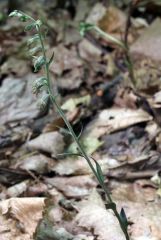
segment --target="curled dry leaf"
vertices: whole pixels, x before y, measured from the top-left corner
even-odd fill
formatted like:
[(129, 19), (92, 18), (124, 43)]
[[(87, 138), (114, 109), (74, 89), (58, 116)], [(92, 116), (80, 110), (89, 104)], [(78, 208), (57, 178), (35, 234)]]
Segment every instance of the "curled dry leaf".
[(47, 152), (53, 155), (54, 156), (63, 152), (64, 148), (64, 143), (63, 136), (58, 132), (50, 132), (48, 133), (44, 133), (39, 136), (38, 137), (34, 139), (29, 141), (26, 145), (29, 149), (34, 150), (39, 150)]
[(149, 114), (144, 111), (140, 109), (133, 109), (121, 108), (123, 109), (117, 108), (112, 108), (114, 109), (104, 110), (96, 117), (96, 119), (91, 122), (87, 127), (85, 131), (84, 135), (88, 134), (89, 137), (101, 137), (102, 135), (126, 128), (135, 124), (152, 120), (152, 118)]
[(32, 236), (36, 228), (38, 222), (41, 218), (42, 216), (42, 212), (44, 204), (44, 198), (10, 198), (12, 199), (1, 201), (0, 204), (0, 239), (5, 240), (13, 240), (11, 239), (18, 240), (29, 240), (33, 239)]

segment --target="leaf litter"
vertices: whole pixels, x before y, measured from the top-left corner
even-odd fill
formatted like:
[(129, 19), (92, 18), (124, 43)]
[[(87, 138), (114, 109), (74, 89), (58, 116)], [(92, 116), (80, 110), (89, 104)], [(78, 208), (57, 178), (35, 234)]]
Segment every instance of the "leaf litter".
[[(161, 221), (160, 214), (160, 152), (161, 148), (160, 125), (160, 57), (159, 53), (161, 49), (159, 42), (161, 36), (159, 28), (160, 21), (157, 17), (160, 7), (157, 1), (146, 4), (136, 0), (136, 4), (142, 4), (132, 16), (132, 23), (128, 36), (137, 82), (137, 90), (130, 89), (129, 79), (122, 52), (114, 45), (92, 32), (81, 38), (78, 32), (79, 21), (95, 24), (105, 31), (120, 39), (124, 36), (127, 14), (128, 0), (114, 1), (114, 5), (109, 7), (99, 1), (80, 1), (69, 1), (69, 5), (61, 5), (58, 0), (42, 7), (42, 3), (37, 2), (35, 11), (33, 12), (32, 0), (25, 4), (24, 8), (35, 15), (41, 15), (49, 29), (48, 54), (53, 50), (55, 54), (55, 61), (50, 67), (53, 89), (60, 92), (60, 102), (67, 117), (73, 125), (76, 132), (91, 158), (92, 163), (95, 164), (93, 158), (98, 162), (102, 169), (106, 184), (110, 189), (119, 209), (124, 208), (130, 224), (128, 229), (132, 240), (157, 240), (161, 239), (160, 228)], [(25, 43), (27, 37), (22, 31), (22, 26), (13, 20), (4, 24), (0, 30), (1, 47), (0, 68), (0, 168), (0, 239), (35, 239), (39, 240), (50, 239), (100, 240), (111, 239), (124, 239), (118, 223), (111, 211), (104, 208), (105, 199), (85, 160), (80, 156), (75, 155), (78, 151), (66, 129), (63, 123), (51, 107), (43, 114), (38, 108), (31, 90), (32, 81), (40, 76), (33, 72), (31, 65), (26, 59), (25, 49), (21, 42)], [(0, 3), (3, 12), (6, 7), (4, 3)], [(80, 132), (80, 125), (84, 127)], [(64, 157), (61, 153), (67, 153)]]

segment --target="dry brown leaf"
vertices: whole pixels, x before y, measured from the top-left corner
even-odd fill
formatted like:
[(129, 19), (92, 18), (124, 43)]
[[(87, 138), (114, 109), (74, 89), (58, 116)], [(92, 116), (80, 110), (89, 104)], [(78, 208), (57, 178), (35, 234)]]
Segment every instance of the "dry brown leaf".
[[(60, 175), (82, 175), (93, 174), (86, 160), (82, 157), (78, 157), (72, 158), (73, 157), (69, 157), (65, 159), (63, 159), (56, 164), (56, 165), (51, 169)], [(116, 159), (110, 158), (107, 155), (100, 157), (101, 156), (97, 157), (99, 165), (101, 166), (102, 170), (105, 174), (108, 172), (108, 169), (117, 167), (121, 165), (123, 163), (119, 163)], [(92, 158), (91, 157), (91, 161), (95, 167), (95, 164)]]
[(82, 58), (90, 62), (92, 61), (93, 62), (97, 62), (101, 61), (101, 59), (102, 51), (97, 47), (89, 41), (85, 39), (84, 39), (80, 42), (79, 47), (79, 51), (81, 58)]
[(64, 193), (65, 196), (70, 197), (78, 198), (83, 197), (89, 194), (89, 191), (93, 188), (97, 186), (97, 184), (95, 180), (93, 180), (91, 176), (87, 175), (86, 176), (82, 176), (66, 177), (59, 177), (49, 178), (45, 179), (45, 182), (53, 186), (60, 191)]
[(1, 87), (0, 88), (0, 116), (1, 114), (0, 122), (1, 124), (15, 122), (23, 121), (25, 118), (25, 121), (30, 120), (37, 117), (39, 115), (40, 111), (37, 106), (37, 104), (35, 100), (35, 98), (32, 93), (32, 85), (31, 83), (37, 78), (37, 74), (36, 76), (32, 74), (27, 74), (29, 75), (24, 76), (23, 80), (19, 78), (15, 78), (11, 77), (5, 78)]
[(36, 138), (32, 140), (29, 141), (26, 145), (29, 149), (34, 150), (41, 150), (49, 153), (53, 155), (54, 156), (63, 152), (64, 148), (64, 143), (63, 136), (58, 132), (50, 132), (48, 133), (44, 133), (40, 135)]
[[(42, 154), (37, 154), (39, 155), (28, 156), (22, 160), (18, 161), (15, 165), (14, 168), (18, 168), (20, 169), (32, 171), (36, 172), (40, 174), (49, 172), (50, 171), (50, 167), (54, 166), (55, 163), (53, 159), (49, 158)], [(44, 146), (46, 144), (45, 142)]]
[(140, 57), (149, 58), (157, 62), (161, 62), (161, 43), (160, 45), (161, 39), (161, 22), (160, 18), (158, 18), (154, 20), (154, 21), (143, 33), (131, 47), (131, 52), (136, 59), (140, 59)]
[(138, 123), (145, 122), (152, 120), (152, 117), (146, 112), (141, 109), (133, 109), (121, 108), (123, 109), (117, 108), (113, 108), (108, 110), (104, 110), (98, 115), (96, 119), (91, 122), (87, 127), (85, 131), (84, 135), (88, 134), (88, 136), (97, 138), (105, 134), (120, 130), (128, 127)]
[(38, 222), (41, 218), (42, 216), (42, 212), (44, 204), (44, 198), (10, 198), (12, 199), (1, 201), (0, 204), (0, 239), (5, 240), (29, 240), (33, 239), (32, 236), (34, 232)]
[(110, 240), (108, 239), (115, 240), (125, 240), (124, 234), (120, 228), (118, 221), (111, 211), (112, 210), (106, 210), (103, 202), (101, 198), (98, 193), (94, 190), (89, 197), (88, 200), (83, 203), (78, 214), (75, 219), (77, 224), (81, 227), (84, 228), (90, 232), (92, 236), (92, 232), (96, 235), (98, 240)]
[(17, 197), (19, 196), (27, 190), (28, 185), (28, 181), (24, 181), (22, 182), (12, 186), (7, 189), (7, 197)]
[(101, 3), (96, 3), (89, 14), (86, 20), (87, 22), (92, 24), (97, 25), (98, 23), (102, 18), (105, 14), (106, 12), (106, 7)]
[(120, 32), (121, 29), (124, 30), (126, 21), (126, 17), (124, 13), (120, 10), (117, 8), (113, 6), (110, 6), (107, 10), (105, 15), (104, 15), (102, 19), (100, 19), (99, 23), (99, 27), (104, 31), (108, 33), (119, 32)]
[[(66, 48), (61, 44), (55, 48), (53, 49), (54, 53), (54, 63), (52, 64), (51, 65), (50, 69), (52, 72), (57, 74), (60, 75), (66, 70), (72, 70), (74, 68), (82, 66), (82, 61), (78, 58), (76, 49), (73, 47), (72, 49), (68, 49)], [(50, 48), (50, 52), (51, 54), (51, 50)]]

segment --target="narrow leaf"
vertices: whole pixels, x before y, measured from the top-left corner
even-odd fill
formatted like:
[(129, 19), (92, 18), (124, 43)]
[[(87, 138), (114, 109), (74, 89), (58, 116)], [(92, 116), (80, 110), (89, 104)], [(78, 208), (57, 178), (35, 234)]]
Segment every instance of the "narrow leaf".
[(122, 208), (120, 213), (120, 217), (125, 227), (127, 228), (128, 224), (128, 222), (124, 209)]
[(95, 161), (97, 174), (98, 178), (100, 182), (100, 183), (104, 183), (104, 176), (101, 168), (97, 161)]
[(49, 66), (52, 62), (54, 57), (54, 53), (53, 51), (52, 55), (49, 60), (48, 64)]
[(82, 154), (80, 153), (63, 153), (61, 154), (57, 154), (57, 157), (62, 157), (73, 156), (77, 156), (82, 157)]
[(81, 122), (81, 130), (78, 136), (77, 137), (79, 140), (81, 136), (83, 131), (83, 126)]

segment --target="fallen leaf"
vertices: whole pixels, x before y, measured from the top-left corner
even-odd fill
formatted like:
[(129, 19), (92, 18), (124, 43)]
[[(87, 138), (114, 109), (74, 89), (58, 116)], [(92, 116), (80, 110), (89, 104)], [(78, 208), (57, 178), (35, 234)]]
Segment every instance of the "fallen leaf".
[(44, 133), (40, 135), (36, 138), (32, 140), (31, 140), (26, 144), (26, 148), (27, 147), (32, 150), (39, 150), (47, 152), (53, 155), (54, 156), (63, 152), (64, 150), (64, 143), (63, 136), (58, 132), (50, 132), (48, 133)]
[(102, 18), (105, 14), (106, 12), (106, 7), (101, 3), (96, 3), (93, 7), (86, 20), (87, 23), (91, 23), (92, 24), (97, 25), (98, 23)]
[[(94, 153), (99, 147), (103, 145), (103, 141), (101, 141), (96, 138), (86, 136), (85, 138), (81, 139), (80, 140), (87, 154), (90, 155)], [(70, 153), (75, 153), (73, 154), (79, 153), (79, 151), (76, 143), (74, 142), (71, 144), (70, 144), (67, 150)]]
[(0, 204), (0, 239), (6, 240), (13, 240), (11, 239), (19, 240), (23, 240), (21, 239), (28, 240), (33, 239), (32, 236), (36, 228), (38, 222), (41, 218), (42, 216), (42, 212), (44, 204), (44, 198), (12, 198), (10, 199), (1, 201)]
[(77, 106), (77, 105), (81, 104), (85, 105), (89, 105), (91, 99), (90, 95), (87, 95), (82, 97), (76, 98), (72, 98), (66, 101), (61, 107), (63, 110), (71, 111), (72, 112)]
[(113, 109), (104, 110), (100, 112), (96, 118), (90, 123), (89, 124), (84, 131), (83, 137), (87, 135), (89, 136), (87, 137), (93, 137), (98, 138), (103, 135), (108, 133), (108, 134), (128, 127), (138, 123), (145, 122), (152, 120), (152, 118), (149, 114), (144, 111), (140, 109), (133, 109), (121, 108), (123, 109), (117, 108), (111, 108)]
[[(73, 49), (68, 49), (66, 48), (61, 44), (57, 46), (57, 47), (53, 49), (54, 55), (54, 63), (51, 63), (50, 67), (50, 71), (60, 76), (61, 74), (62, 76), (63, 71), (69, 70), (73, 70), (71, 69), (82, 66), (82, 61), (78, 58), (77, 53), (75, 47), (71, 48)], [(51, 53), (51, 48), (49, 53)]]
[(97, 185), (96, 181), (92, 179), (92, 177), (88, 175), (84, 176), (80, 176), (68, 177), (61, 177), (47, 178), (46, 177), (45, 182), (53, 186), (64, 194), (66, 197), (81, 198), (88, 195), (92, 188), (96, 187)]
[(79, 50), (79, 53), (82, 59), (84, 59), (89, 62), (91, 63), (92, 61), (92, 63), (96, 62), (100, 62), (101, 60), (102, 50), (101, 50), (89, 41), (87, 39), (83, 39), (79, 44), (78, 46)]
[(160, 46), (161, 38), (161, 21), (158, 17), (144, 32), (136, 41), (131, 47), (131, 52), (134, 57), (135, 58), (137, 59), (141, 57), (148, 58), (152, 59), (152, 60), (157, 62), (161, 62), (161, 44)]
[(18, 161), (17, 162), (14, 166), (14, 168), (17, 168), (29, 171), (33, 171), (40, 174), (46, 173), (50, 171), (50, 166), (51, 168), (54, 164), (54, 160), (50, 158), (49, 158), (42, 154), (37, 154), (39, 155), (35, 155), (27, 157), (22, 160)]
[(84, 201), (75, 219), (76, 223), (79, 226), (91, 232), (91, 235), (96, 235), (98, 240), (110, 240), (108, 239), (117, 240), (125, 240), (124, 234), (120, 228), (118, 221), (111, 211), (106, 209), (103, 202), (101, 198), (97, 192), (93, 190), (87, 201)]
[(28, 185), (28, 181), (24, 181), (22, 182), (12, 186), (7, 189), (7, 193), (6, 193), (8, 198), (17, 197), (19, 196), (27, 190)]
[(116, 32), (120, 33), (122, 29), (122, 31), (124, 31), (126, 20), (126, 15), (119, 9), (113, 6), (109, 6), (106, 11), (105, 15), (99, 21), (99, 27), (104, 31), (108, 33), (116, 33)]

